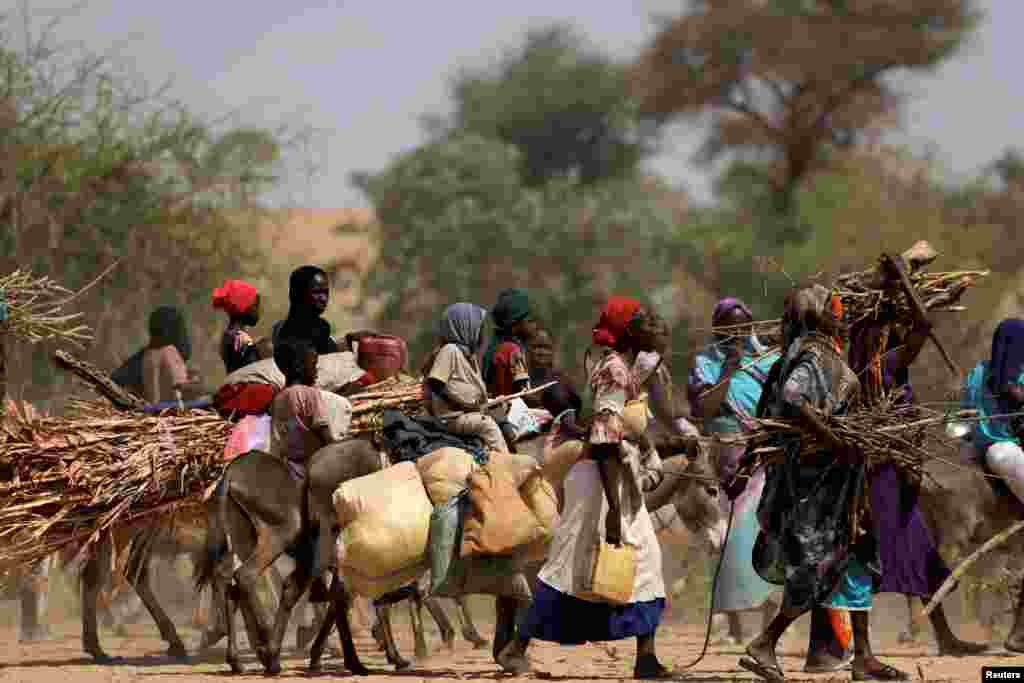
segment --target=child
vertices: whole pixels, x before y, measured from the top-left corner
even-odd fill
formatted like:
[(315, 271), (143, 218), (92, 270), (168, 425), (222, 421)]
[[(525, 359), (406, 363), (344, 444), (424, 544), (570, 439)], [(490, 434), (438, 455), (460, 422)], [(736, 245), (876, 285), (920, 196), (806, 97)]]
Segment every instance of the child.
[(501, 429), (492, 417), (481, 412), (488, 399), (486, 389), (475, 355), (479, 348), (486, 311), (481, 307), (466, 303), (457, 303), (448, 307), (440, 323), (438, 333), (443, 345), (432, 355), (425, 375), (430, 396), (429, 409), (433, 416), (446, 419), (447, 429), (455, 434), (479, 437), (488, 449), (506, 453), (510, 451)]
[(325, 446), (341, 440), (347, 433), (351, 420), (351, 404), (344, 398), (316, 388), (318, 355), (310, 341), (298, 339), (283, 339), (274, 345), (274, 359), (286, 379), (286, 386), (274, 399), (271, 409), (272, 416), (270, 446), (271, 454), (283, 458), (295, 478), (301, 480), (305, 478), (307, 462), (312, 455)]
[(228, 326), (223, 335), (221, 343), (221, 354), (227, 374), (260, 359), (258, 347), (245, 328), (254, 326), (258, 323), (260, 315), (260, 298), (255, 287), (243, 280), (225, 280), (223, 286), (214, 290), (213, 297), (213, 307), (227, 312), (229, 320)]

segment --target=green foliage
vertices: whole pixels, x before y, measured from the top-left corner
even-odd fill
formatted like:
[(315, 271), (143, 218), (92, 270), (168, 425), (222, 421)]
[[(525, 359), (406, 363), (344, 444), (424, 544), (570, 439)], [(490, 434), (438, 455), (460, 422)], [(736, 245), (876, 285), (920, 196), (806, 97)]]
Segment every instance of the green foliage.
[(669, 204), (658, 200), (662, 187), (647, 188), (635, 180), (610, 181), (584, 190), (568, 180), (555, 180), (538, 189), (523, 185), (517, 173), (519, 155), (515, 147), (471, 134), (460, 134), (433, 141), (399, 157), (381, 173), (362, 178), (360, 186), (377, 210), (382, 254), (367, 283), (370, 294), (384, 297), (381, 322), (410, 338), (414, 357), (424, 356), (432, 343), (432, 322), (451, 301), (473, 301), (489, 307), (500, 289), (513, 286), (527, 287), (540, 317), (553, 327), (566, 368), (578, 368), (581, 350), (589, 343), (590, 330), (604, 297), (615, 291), (642, 293), (668, 281), (672, 251), (667, 247), (675, 217)]
[(520, 168), (524, 183), (535, 188), (554, 178), (572, 177), (584, 184), (630, 175), (641, 161), (655, 151), (656, 127), (639, 123), (636, 103), (628, 93), (626, 68), (591, 47), (572, 29), (562, 24), (527, 33), (524, 46), (508, 52), (493, 65), (462, 70), (453, 80), (454, 114), (448, 123), (432, 118), (428, 129), (442, 132), (456, 130), (515, 145), (521, 154)]
[[(209, 291), (226, 275), (243, 276), (259, 268), (252, 245), (244, 241), (225, 210), (247, 207), (257, 211), (256, 197), (275, 183), (285, 143), (279, 132), (245, 128), (221, 130), (190, 115), (186, 108), (122, 76), (112, 63), (88, 53), (73, 55), (47, 33), (16, 50), (0, 24), (0, 239), (3, 249), (0, 266), (6, 270), (27, 266), (54, 277), (73, 290), (84, 286), (115, 259), (124, 262), (79, 300), (97, 337), (88, 358), (102, 367), (112, 367), (144, 341), (146, 316), (159, 304), (183, 306), (192, 325), (199, 368), (212, 375), (220, 369), (215, 345), (205, 343), (221, 323), (209, 306)], [(31, 385), (30, 398), (40, 399), (60, 386), (46, 348), (13, 350), (10, 365), (11, 383)]]

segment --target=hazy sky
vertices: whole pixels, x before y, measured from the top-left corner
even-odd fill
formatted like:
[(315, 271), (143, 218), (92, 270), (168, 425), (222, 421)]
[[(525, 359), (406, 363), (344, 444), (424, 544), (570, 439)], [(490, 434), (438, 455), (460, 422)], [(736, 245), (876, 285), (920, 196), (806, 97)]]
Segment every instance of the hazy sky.
[[(289, 187), (291, 197), (304, 205), (323, 208), (365, 205), (365, 200), (347, 183), (350, 171), (380, 169), (396, 154), (422, 141), (417, 117), (424, 112), (447, 110), (448, 78), (458, 65), (487, 59), (503, 47), (516, 45), (527, 28), (556, 20), (572, 19), (591, 40), (617, 55), (634, 55), (652, 36), (651, 14), (677, 11), (682, 0), (519, 0), (512, 2), (453, 0), (358, 0), (323, 2), (308, 0), (91, 0), (74, 16), (62, 21), (59, 36), (82, 41), (99, 52), (118, 46), (117, 55), (134, 60), (134, 69), (153, 84), (173, 77), (173, 94), (195, 110), (212, 115), (240, 109), (243, 122), (261, 124), (299, 113), (305, 123), (324, 131), (315, 156), (323, 171), (311, 184), (297, 178)], [(1020, 0), (983, 0), (989, 16), (975, 44), (934, 76), (918, 82), (904, 121), (903, 138), (919, 146), (933, 140), (940, 158), (956, 172), (967, 173), (994, 158), (1005, 146), (1024, 142), (1014, 123), (1024, 108), (1024, 91), (1020, 86), (1020, 26), (1024, 24), (1024, 3)], [(702, 199), (708, 197), (708, 176), (688, 163), (701, 135), (686, 128), (672, 133), (667, 151), (652, 166)], [(30, 5), (37, 10), (70, 7), (76, 3), (40, 0)]]

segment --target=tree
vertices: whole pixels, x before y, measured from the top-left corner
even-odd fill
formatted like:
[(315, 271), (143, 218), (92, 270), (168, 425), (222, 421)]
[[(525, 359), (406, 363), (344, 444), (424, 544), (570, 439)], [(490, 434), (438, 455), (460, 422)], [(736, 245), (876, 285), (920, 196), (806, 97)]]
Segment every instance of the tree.
[(522, 176), (527, 186), (538, 187), (554, 177), (573, 177), (584, 185), (633, 173), (641, 160), (655, 152), (656, 126), (638, 120), (637, 105), (627, 89), (628, 69), (588, 45), (577, 33), (563, 24), (529, 32), (523, 45), (488, 66), (463, 69), (453, 79), (452, 88), (455, 110), (449, 120), (431, 119), (427, 129), (443, 135), (455, 129), (511, 144), (519, 150)]
[(678, 254), (669, 243), (680, 214), (661, 184), (625, 179), (583, 188), (566, 179), (552, 181), (539, 188), (526, 187), (519, 178), (520, 151), (514, 146), (469, 133), (448, 135), (400, 156), (378, 174), (364, 174), (355, 180), (375, 208), (380, 255), (365, 285), (369, 295), (382, 298), (379, 324), (410, 339), (414, 359), (423, 355), (433, 342), (433, 324), (447, 303), (470, 300), (490, 307), (500, 289), (513, 286), (527, 287), (540, 317), (552, 326), (566, 369), (580, 371), (581, 350), (589, 344), (590, 330), (604, 297), (614, 292), (649, 293), (670, 282), (672, 265)]
[[(56, 278), (73, 290), (87, 283), (116, 258), (125, 262), (77, 301), (97, 335), (88, 359), (110, 368), (141, 343), (149, 310), (160, 304), (199, 305), (190, 316), (194, 335), (205, 340), (219, 322), (209, 306), (209, 290), (227, 274), (243, 276), (260, 268), (260, 259), (231, 221), (230, 210), (259, 211), (258, 195), (276, 182), (278, 164), (289, 141), (283, 132), (224, 126), (197, 119), (182, 105), (122, 74), (111, 60), (83, 51), (76, 54), (53, 39), (52, 26), (40, 33), (33, 31), (27, 15), (23, 45), (10, 38), (8, 23), (0, 24), (0, 270), (25, 267)], [(11, 349), (12, 382), (32, 386), (32, 399), (42, 399), (58, 380), (45, 347), (37, 350)], [(196, 344), (198, 366), (212, 372), (219, 365), (215, 345)]]
[(716, 0), (712, 2), (693, 2), (691, 11), (665, 24), (635, 68), (635, 82), (643, 113), (661, 122), (680, 115), (711, 114), (713, 128), (698, 160), (708, 162), (728, 153), (754, 153), (756, 158), (769, 161), (775, 208), (782, 215), (790, 211), (799, 183), (826, 165), (831, 151), (849, 149), (869, 127), (888, 125), (899, 108), (900, 97), (891, 77), (897, 73), (930, 71), (955, 54), (981, 19), (973, 0), (906, 0), (902, 2), (880, 2), (865, 0)]

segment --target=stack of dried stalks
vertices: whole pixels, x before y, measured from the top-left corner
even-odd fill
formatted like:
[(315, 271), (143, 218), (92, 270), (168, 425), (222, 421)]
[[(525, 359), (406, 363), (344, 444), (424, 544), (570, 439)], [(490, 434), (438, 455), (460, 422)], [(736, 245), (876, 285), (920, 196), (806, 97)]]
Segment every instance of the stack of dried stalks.
[[(878, 287), (876, 270), (868, 270), (839, 276), (833, 285), (843, 302), (847, 324), (853, 324), (866, 318), (879, 319), (884, 308), (890, 308), (890, 316), (900, 321), (910, 321), (914, 319), (911, 305), (905, 294), (897, 289)], [(980, 279), (989, 276), (989, 271), (920, 272), (908, 274), (909, 279), (924, 306), (926, 311), (962, 312), (967, 308), (958, 304), (963, 294)]]
[(231, 424), (213, 413), (195, 411), (159, 417), (127, 415), (102, 402), (76, 402), (69, 406), (68, 416), (31, 419), (8, 417), (0, 435), (0, 466), (14, 473), (11, 480), (0, 485), (0, 569), (13, 569), (42, 558), (75, 542), (95, 543), (104, 531), (144, 518), (165, 515), (177, 509), (200, 504), (206, 491), (217, 481), (223, 468), (223, 452)]
[(81, 322), (82, 313), (68, 313), (66, 307), (79, 295), (61, 286), (51, 278), (35, 276), (31, 272), (19, 270), (0, 277), (0, 294), (7, 308), (7, 316), (3, 326), (8, 333), (17, 338), (33, 343), (56, 339), (80, 346), (93, 338), (91, 330)]

